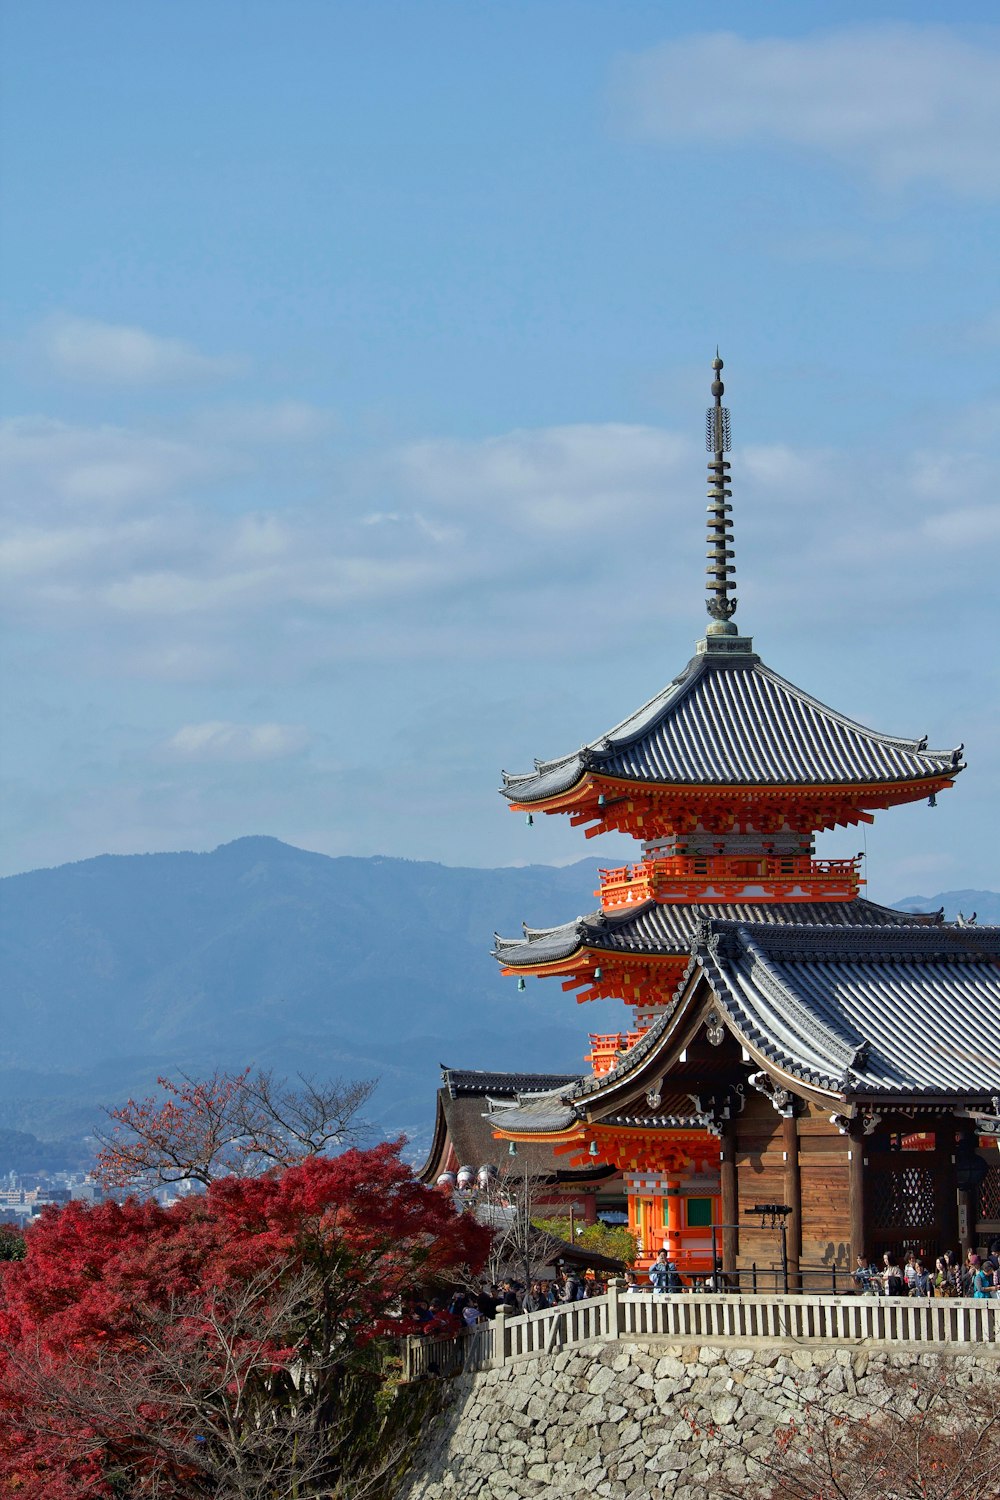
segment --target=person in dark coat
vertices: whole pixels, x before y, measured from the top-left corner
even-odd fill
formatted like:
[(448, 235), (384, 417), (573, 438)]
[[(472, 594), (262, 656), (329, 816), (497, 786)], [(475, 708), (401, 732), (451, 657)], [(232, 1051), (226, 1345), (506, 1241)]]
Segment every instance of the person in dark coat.
[(491, 1294), (488, 1288), (485, 1284), (475, 1299), (477, 1307), (482, 1317), (491, 1320), (495, 1317), (498, 1305), (497, 1301)]

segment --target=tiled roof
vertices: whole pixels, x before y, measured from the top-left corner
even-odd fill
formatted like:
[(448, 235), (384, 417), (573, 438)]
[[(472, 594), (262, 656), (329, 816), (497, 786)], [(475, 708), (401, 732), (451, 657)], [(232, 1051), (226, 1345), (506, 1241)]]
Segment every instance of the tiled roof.
[(822, 927), (797, 929), (712, 921), (698, 930), (695, 955), (736, 1030), (781, 1070), (810, 1084), (844, 1094), (946, 1094), (971, 1098), (1000, 1094), (1000, 928), (959, 927), (876, 929)]
[(508, 1131), (515, 1128), (518, 1134), (548, 1134), (561, 1132), (573, 1125), (576, 1119), (576, 1114), (572, 1107), (562, 1104), (559, 1098), (550, 1098), (544, 1101), (529, 1101), (505, 1109), (493, 1110), (485, 1117), (493, 1128)]
[(581, 1075), (514, 1073), (451, 1069), (442, 1064), (442, 1082), (452, 1098), (465, 1097), (483, 1097), (514, 1098), (522, 1094), (545, 1093), (558, 1088), (574, 1084)]
[(667, 1115), (657, 1114), (637, 1115), (620, 1114), (603, 1117), (601, 1123), (606, 1125), (624, 1128), (659, 1129), (690, 1129), (705, 1130), (703, 1117), (692, 1114), (680, 1115)]
[(537, 802), (570, 790), (587, 770), (632, 782), (665, 785), (805, 786), (905, 782), (956, 774), (962, 768), (961, 749), (929, 751), (924, 740), (884, 736), (855, 722), (798, 689), (762, 663), (748, 647), (736, 653), (714, 655), (711, 649), (699, 653), (667, 688), (601, 738), (560, 759), (536, 762), (534, 771), (520, 775), (503, 774), (503, 794), (515, 802)]
[[(557, 1100), (549, 1100), (544, 1105), (530, 1101), (510, 1108), (492, 1112), (487, 1118), (494, 1128), (525, 1135), (557, 1133), (571, 1128), (580, 1116), (570, 1103), (561, 1103)], [(705, 1128), (702, 1118), (692, 1113), (682, 1114), (611, 1115), (603, 1118), (601, 1123), (618, 1127), (662, 1130), (679, 1129), (701, 1130)]]
[(737, 903), (650, 903), (625, 911), (608, 914), (599, 911), (550, 929), (525, 929), (525, 936), (515, 939), (496, 937), (494, 956), (506, 966), (532, 968), (568, 957), (583, 946), (599, 951), (680, 956), (688, 953), (698, 920), (710, 918), (772, 924), (813, 924), (869, 927), (908, 926), (937, 921), (937, 914), (921, 915), (897, 911), (860, 898), (847, 902)]

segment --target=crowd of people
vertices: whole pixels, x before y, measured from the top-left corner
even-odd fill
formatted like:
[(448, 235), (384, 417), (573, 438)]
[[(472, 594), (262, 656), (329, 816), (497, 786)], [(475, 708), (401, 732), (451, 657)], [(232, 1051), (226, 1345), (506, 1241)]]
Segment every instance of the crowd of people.
[(902, 1261), (889, 1252), (884, 1252), (881, 1266), (864, 1255), (858, 1257), (852, 1276), (859, 1293), (869, 1295), (925, 1297), (971, 1297), (981, 1299), (1000, 1295), (1000, 1236), (983, 1252), (969, 1251), (964, 1261), (949, 1250), (936, 1257), (933, 1267), (915, 1251), (910, 1251)]
[(421, 1333), (431, 1337), (447, 1337), (484, 1320), (492, 1320), (502, 1307), (510, 1314), (537, 1312), (548, 1307), (605, 1294), (607, 1287), (606, 1282), (592, 1275), (583, 1275), (573, 1267), (559, 1266), (553, 1279), (532, 1281), (528, 1284), (513, 1278), (494, 1284), (485, 1281), (476, 1291), (457, 1290), (450, 1298), (435, 1297), (428, 1301), (417, 1299), (409, 1310), (419, 1324)]
[[(511, 1278), (495, 1284), (486, 1282), (474, 1290), (456, 1290), (451, 1296), (413, 1301), (409, 1310), (424, 1335), (434, 1338), (448, 1338), (483, 1321), (492, 1320), (502, 1307), (510, 1314), (528, 1313), (606, 1293), (606, 1282), (590, 1273), (585, 1275), (572, 1266), (559, 1265), (553, 1279), (524, 1282)], [(1000, 1297), (1000, 1236), (980, 1252), (969, 1251), (964, 1261), (950, 1251), (937, 1256), (933, 1267), (913, 1250), (901, 1259), (885, 1251), (881, 1266), (861, 1255), (851, 1276), (860, 1295), (931, 1297)], [(667, 1295), (689, 1290), (675, 1265), (664, 1249), (647, 1271), (626, 1270), (623, 1289), (627, 1293), (650, 1292)], [(726, 1290), (725, 1278), (719, 1273), (698, 1279), (698, 1291)]]

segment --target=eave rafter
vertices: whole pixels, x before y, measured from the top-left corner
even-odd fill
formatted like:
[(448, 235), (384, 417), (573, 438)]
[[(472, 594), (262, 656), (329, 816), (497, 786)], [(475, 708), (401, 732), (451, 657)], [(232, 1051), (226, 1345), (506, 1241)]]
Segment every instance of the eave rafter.
[(642, 956), (582, 947), (562, 960), (533, 966), (527, 965), (505, 966), (500, 970), (503, 976), (563, 977), (562, 989), (567, 992), (578, 991), (577, 1004), (599, 999), (613, 999), (641, 1007), (661, 1005), (668, 1002), (687, 965), (689, 954)]
[(644, 839), (692, 832), (699, 824), (725, 832), (743, 820), (763, 829), (778, 818), (793, 828), (808, 832), (872, 822), (874, 812), (893, 806), (932, 797), (955, 784), (952, 777), (941, 775), (906, 782), (804, 786), (687, 786), (679, 785), (649, 786), (585, 771), (572, 788), (550, 798), (532, 802), (510, 802), (511, 810), (530, 813), (568, 813), (572, 827), (584, 826), (587, 838), (611, 831), (625, 832)]
[(660, 1174), (712, 1169), (719, 1163), (719, 1139), (704, 1129), (659, 1128), (651, 1121), (648, 1127), (579, 1122), (560, 1132), (541, 1134), (493, 1129), (495, 1139), (527, 1143), (544, 1143), (552, 1146), (554, 1155), (568, 1158), (567, 1166), (576, 1170), (610, 1165), (618, 1170), (650, 1172)]
[[(554, 1147), (554, 1154), (568, 1156), (570, 1167), (578, 1168), (589, 1163), (606, 1163), (620, 1170), (663, 1175), (716, 1169), (719, 1161), (719, 1140), (706, 1130), (696, 1129), (684, 1130), (650, 1127), (595, 1124), (583, 1127)], [(591, 1152), (592, 1145), (597, 1147), (596, 1155)]]

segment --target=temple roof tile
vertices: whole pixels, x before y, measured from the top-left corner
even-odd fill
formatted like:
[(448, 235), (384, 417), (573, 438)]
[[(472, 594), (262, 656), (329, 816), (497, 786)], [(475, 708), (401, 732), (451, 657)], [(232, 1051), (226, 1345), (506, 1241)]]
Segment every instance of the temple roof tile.
[(651, 901), (638, 908), (609, 914), (598, 911), (549, 929), (528, 929), (525, 938), (496, 938), (494, 955), (504, 966), (531, 968), (562, 960), (583, 948), (621, 954), (679, 956), (687, 953), (699, 919), (711, 918), (772, 924), (819, 924), (868, 928), (936, 924), (940, 915), (902, 912), (861, 898), (846, 902), (698, 903), (659, 903)]
[(887, 930), (820, 927), (798, 930), (771, 926), (710, 922), (700, 931), (695, 950), (710, 982), (738, 1032), (753, 1039), (759, 1050), (786, 1072), (841, 1094), (974, 1094), (1000, 1092), (1000, 1044), (990, 1029), (1000, 1007), (1000, 928), (939, 927)]
[(896, 785), (956, 775), (963, 767), (962, 749), (928, 750), (924, 739), (886, 736), (856, 722), (784, 680), (749, 649), (731, 654), (700, 653), (661, 693), (605, 734), (569, 756), (537, 763), (533, 772), (503, 776), (502, 792), (512, 803), (536, 804), (570, 791), (587, 771), (631, 783), (663, 787), (798, 787)]

